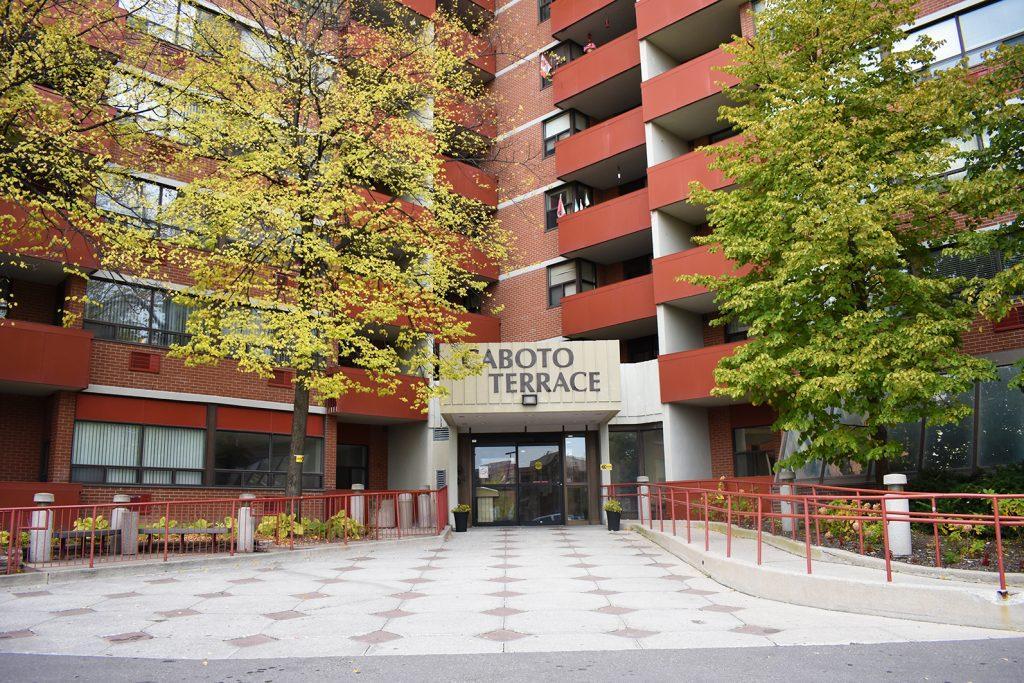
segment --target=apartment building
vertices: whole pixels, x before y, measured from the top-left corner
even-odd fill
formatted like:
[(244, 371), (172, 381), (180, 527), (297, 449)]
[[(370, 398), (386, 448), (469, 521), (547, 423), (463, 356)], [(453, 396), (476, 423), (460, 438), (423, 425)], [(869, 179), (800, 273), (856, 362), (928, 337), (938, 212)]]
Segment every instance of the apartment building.
[[(500, 269), (480, 264), (492, 298), (468, 316), (485, 366), (481, 376), (448, 383), (449, 395), (420, 414), (395, 396), (353, 395), (312, 408), (306, 486), (312, 489), (449, 487), (453, 501), (471, 503), (475, 524), (552, 524), (597, 522), (602, 484), (767, 473), (780, 441), (770, 409), (711, 396), (715, 364), (747, 338), (742, 325), (710, 326), (717, 312), (712, 294), (676, 279), (682, 274), (732, 274), (736, 266), (691, 239), (711, 232), (703, 208), (688, 200), (691, 180), (725, 190), (732, 181), (711, 170), (701, 148), (734, 135), (716, 116), (732, 84), (714, 69), (729, 60), (720, 45), (755, 33), (756, 8), (736, 0), (404, 0), (411, 9), (428, 18), (437, 6), (492, 20), (489, 36), (466, 36), (489, 47), (472, 65), (497, 97), (497, 129), (482, 130), (509, 163), (448, 162), (445, 172), (459, 191), (492, 205), (513, 239), (511, 259)], [(286, 452), (291, 378), (286, 369), (269, 381), (240, 373), (232, 367), (188, 368), (165, 353), (183, 319), (163, 292), (174, 283), (119, 284), (96, 272), (88, 284), (65, 276), (58, 263), (38, 260), (31, 271), (4, 273), (20, 304), (0, 328), (0, 438), (5, 448), (0, 480), (80, 483), (85, 500), (108, 500), (115, 491), (158, 499), (273, 491), (283, 483), (273, 464)], [(894, 431), (910, 452), (908, 466), (985, 467), (1020, 460), (1024, 395), (1005, 386), (1011, 370), (1004, 368), (999, 381), (979, 385), (968, 399), (978, 408), (967, 423), (942, 428), (921, 424)], [(926, 0), (915, 28), (948, 41), (939, 59), (978, 58), (985, 48), (1024, 36), (1024, 4), (1019, 0)], [(1007, 366), (1024, 355), (1024, 317), (1017, 312), (998, 324), (980, 322), (964, 342), (968, 350)], [(131, 311), (85, 309), (81, 330), (57, 325), (65, 294), (126, 286), (141, 303)], [(169, 201), (182, 179), (140, 178)], [(995, 259), (971, 266), (996, 271), (1003, 265)]]

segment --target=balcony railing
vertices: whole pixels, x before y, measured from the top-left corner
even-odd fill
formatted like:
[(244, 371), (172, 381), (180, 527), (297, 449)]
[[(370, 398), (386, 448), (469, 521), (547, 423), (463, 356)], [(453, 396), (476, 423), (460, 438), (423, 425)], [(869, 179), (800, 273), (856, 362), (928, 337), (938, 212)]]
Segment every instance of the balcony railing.
[(738, 346), (747, 342), (742, 341), (705, 347), (687, 351), (662, 355), (659, 358), (659, 371), (661, 395), (662, 401), (666, 403), (691, 403), (699, 405), (722, 405), (732, 403), (730, 399), (712, 396), (711, 392), (716, 386), (714, 372), (721, 359), (732, 354)]
[(1, 320), (0, 325), (0, 382), (15, 392), (22, 390), (80, 390), (89, 386), (89, 378), (93, 336), (91, 332), (23, 321)]
[[(640, 53), (635, 30), (626, 34), (567, 64), (562, 65), (555, 71), (553, 79), (554, 99), (561, 108), (574, 108), (590, 116), (604, 118), (639, 101), (639, 92), (634, 92), (639, 81)], [(587, 92), (597, 88), (603, 92)]]
[(632, 110), (605, 121), (561, 140), (556, 143), (556, 174), (561, 178), (566, 179), (589, 166), (613, 160), (618, 156), (634, 150), (639, 155), (645, 144), (643, 113), (642, 108), (638, 107)]
[(645, 275), (570, 296), (562, 299), (562, 326), (564, 336), (600, 335), (615, 338), (617, 328), (624, 329), (633, 324), (643, 321), (653, 321), (656, 315), (651, 275)]
[(565, 215), (558, 221), (559, 235), (559, 250), (562, 255), (582, 255), (583, 250), (607, 243), (616, 242), (636, 235), (645, 231), (649, 232), (651, 227), (651, 218), (648, 203), (648, 190), (644, 188), (609, 201), (591, 206), (586, 209)]
[(706, 149), (699, 149), (649, 168), (649, 202), (652, 210), (663, 208), (680, 202), (688, 201), (691, 195), (690, 182), (699, 181), (706, 187), (713, 190), (723, 189), (733, 184), (732, 180), (725, 177), (723, 173), (709, 167), (711, 160)]
[(719, 251), (712, 253), (709, 246), (702, 246), (653, 260), (654, 289), (656, 303), (672, 303), (681, 308), (698, 312), (709, 312), (714, 310), (713, 294), (704, 287), (679, 280), (679, 276), (695, 274), (719, 276), (728, 275), (732, 276), (746, 274), (750, 269), (748, 265), (737, 270), (735, 262), (728, 259)]
[(344, 367), (338, 370), (352, 380), (368, 388), (370, 391), (350, 391), (338, 399), (330, 399), (327, 403), (328, 414), (361, 419), (368, 418), (398, 423), (403, 422), (426, 421), (427, 415), (421, 408), (414, 406), (418, 386), (426, 382), (422, 378), (406, 375), (400, 376), (400, 383), (396, 393), (388, 395), (379, 395), (373, 388), (374, 382), (367, 371), (359, 368)]

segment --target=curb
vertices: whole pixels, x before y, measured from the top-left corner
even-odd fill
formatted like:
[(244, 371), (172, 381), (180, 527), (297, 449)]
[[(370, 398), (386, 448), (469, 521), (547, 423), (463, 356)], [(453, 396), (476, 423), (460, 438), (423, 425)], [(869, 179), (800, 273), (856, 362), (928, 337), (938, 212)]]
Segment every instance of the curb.
[(396, 544), (411, 545), (425, 545), (448, 541), (451, 529), (447, 527), (441, 534), (377, 541), (359, 541), (348, 544), (327, 544), (290, 550), (286, 549), (277, 549), (264, 552), (177, 559), (171, 559), (166, 562), (130, 561), (100, 565), (92, 568), (84, 567), (57, 568), (0, 576), (0, 589), (76, 582), (109, 577), (159, 575), (186, 570), (203, 569), (214, 567), (261, 567), (280, 563), (285, 560), (304, 562), (317, 560), (327, 553), (342, 553), (385, 547), (392, 547)]
[(678, 557), (717, 582), (752, 596), (816, 608), (902, 619), (1003, 630), (1024, 631), (1024, 595), (1019, 593), (1006, 598), (1000, 597), (996, 591), (970, 587), (946, 586), (929, 586), (918, 583), (888, 583), (813, 574), (757, 565), (747, 561), (703, 551), (703, 543), (687, 544), (684, 539), (631, 524), (631, 529)]

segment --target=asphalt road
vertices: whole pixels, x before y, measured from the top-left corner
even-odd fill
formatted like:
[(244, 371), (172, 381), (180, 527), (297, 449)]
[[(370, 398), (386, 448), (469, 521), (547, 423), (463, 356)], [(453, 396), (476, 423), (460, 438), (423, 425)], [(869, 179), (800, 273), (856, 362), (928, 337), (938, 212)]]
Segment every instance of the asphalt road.
[(105, 683), (163, 681), (212, 681), (272, 683), (315, 680), (450, 681), (622, 681), (732, 681), (745, 678), (761, 681), (960, 681), (1024, 681), (1024, 638), (962, 641), (833, 646), (809, 646), (603, 652), (573, 652), (473, 655), (394, 656), (197, 661), (11, 654), (0, 655), (0, 680), (15, 682), (101, 681)]

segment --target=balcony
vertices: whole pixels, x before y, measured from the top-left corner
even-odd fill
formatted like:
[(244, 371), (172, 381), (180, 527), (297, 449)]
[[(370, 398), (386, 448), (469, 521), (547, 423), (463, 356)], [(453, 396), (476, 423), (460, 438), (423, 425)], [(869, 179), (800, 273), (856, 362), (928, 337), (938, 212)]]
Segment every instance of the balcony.
[(560, 40), (571, 40), (581, 45), (586, 44), (588, 34), (598, 43), (603, 44), (623, 34), (636, 28), (636, 13), (634, 9), (635, 0), (556, 0), (551, 6), (551, 30), (553, 35)]
[(500, 319), (495, 316), (477, 313), (464, 312), (457, 316), (468, 323), (469, 336), (463, 340), (466, 342), (483, 343), (501, 342), (500, 323)]
[(653, 122), (682, 140), (689, 141), (708, 135), (722, 128), (723, 124), (718, 121), (719, 108), (730, 102), (722, 88), (734, 86), (739, 80), (717, 69), (731, 63), (733, 57), (719, 48), (683, 64), (642, 83), (644, 122)]
[(43, 395), (60, 390), (80, 390), (88, 387), (93, 334), (87, 331), (22, 321), (2, 320), (0, 324), (0, 390), (11, 393), (38, 395)]
[(490, 207), (497, 207), (497, 179), (489, 174), (475, 167), (460, 161), (446, 160), (443, 164), (442, 179), (446, 180), (455, 192), (471, 199), (475, 199)]
[(610, 263), (652, 252), (651, 219), (648, 203), (648, 190), (644, 189), (566, 215), (558, 220), (559, 253), (569, 258), (580, 257), (599, 263)]
[(700, 149), (652, 167), (648, 170), (649, 192), (649, 201), (651, 210), (662, 210), (692, 225), (698, 225), (706, 221), (705, 208), (701, 205), (693, 204), (688, 201), (691, 195), (689, 184), (694, 181), (699, 181), (706, 187), (713, 190), (725, 189), (733, 185), (733, 181), (727, 178), (720, 171), (709, 168), (711, 160), (705, 150)]
[(557, 106), (563, 109), (575, 109), (596, 119), (603, 119), (641, 105), (639, 45), (635, 30), (624, 35), (573, 61), (559, 67), (553, 75), (553, 94)]
[(683, 62), (710, 51), (741, 33), (740, 20), (740, 8), (748, 0), (639, 0), (635, 7), (638, 38), (649, 42), (679, 62)]
[(436, 0), (399, 0), (402, 4), (415, 12), (425, 17), (429, 17), (434, 14), (436, 7)]
[(701, 246), (681, 252), (658, 258), (653, 261), (653, 282), (655, 302), (659, 304), (670, 304), (679, 308), (697, 313), (709, 313), (715, 310), (714, 295), (704, 287), (678, 280), (679, 276), (694, 274), (722, 276), (736, 276), (746, 274), (750, 269), (750, 265), (737, 269), (734, 261), (727, 259), (720, 251), (716, 253), (710, 252), (710, 246)]
[(656, 310), (653, 294), (652, 275), (645, 275), (570, 296), (562, 299), (562, 331), (565, 336), (587, 339), (627, 339), (654, 334), (656, 330)]
[(556, 175), (564, 181), (579, 181), (593, 188), (604, 189), (642, 177), (646, 171), (647, 163), (642, 108), (638, 107), (630, 111), (605, 121), (557, 142), (555, 147), (556, 157)]
[(0, 199), (0, 216), (10, 217), (10, 227), (5, 230), (16, 238), (4, 243), (0, 250), (6, 253), (19, 254), (26, 258), (42, 260), (55, 264), (71, 264), (90, 270), (98, 268), (99, 262), (94, 249), (78, 230), (70, 227), (64, 220), (57, 216), (49, 216), (52, 222), (37, 229), (25, 227), (28, 215), (24, 208), (15, 203)]
[(465, 259), (461, 265), (463, 269), (475, 275), (484, 280), (495, 282), (498, 280), (500, 272), (498, 265), (479, 249), (472, 245), (467, 243), (465, 247), (466, 251)]
[[(427, 420), (427, 413), (414, 406), (417, 386), (425, 381), (421, 378), (403, 375), (396, 393), (384, 396), (378, 395), (375, 391), (361, 392), (352, 391), (335, 400), (328, 400), (327, 404), (328, 414), (336, 415), (340, 422), (356, 422), (374, 424), (394, 424)], [(357, 383), (370, 388), (373, 384), (367, 371), (357, 368), (343, 367), (339, 371)]]
[(662, 403), (684, 403), (707, 406), (726, 405), (733, 403), (730, 398), (711, 396), (711, 390), (715, 387), (714, 372), (721, 359), (732, 354), (737, 347), (747, 341), (741, 341), (659, 356), (660, 388)]

